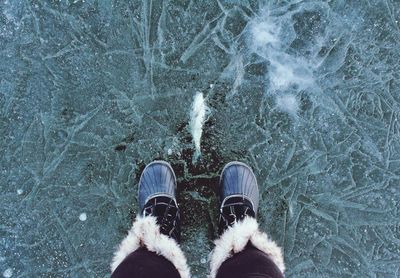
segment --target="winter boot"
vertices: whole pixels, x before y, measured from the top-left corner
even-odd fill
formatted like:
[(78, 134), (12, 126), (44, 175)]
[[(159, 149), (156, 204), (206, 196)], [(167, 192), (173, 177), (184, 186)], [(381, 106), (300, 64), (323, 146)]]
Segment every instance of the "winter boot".
[(259, 191), (256, 178), (250, 167), (243, 163), (239, 162), (231, 162), (226, 165), (221, 173), (220, 184), (220, 202), (219, 233), (220, 235), (228, 228), (247, 217), (255, 218), (257, 213), (259, 201)]
[(219, 268), (226, 260), (235, 254), (244, 250), (247, 246), (251, 245), (268, 255), (283, 273), (285, 268), (284, 263), (283, 256), (281, 248), (264, 233), (259, 230), (258, 224), (256, 219), (259, 202), (259, 190), (256, 178), (250, 167), (243, 163), (239, 162), (230, 162), (224, 168), (221, 174), (220, 183), (220, 206), (219, 229), (220, 238), (215, 241), (215, 247), (210, 256), (210, 277), (216, 277)]
[(169, 163), (162, 161), (154, 161), (146, 166), (139, 180), (139, 206), (141, 215), (137, 217), (133, 225), (125, 239), (121, 243), (118, 249), (115, 253), (111, 267), (112, 273), (123, 260), (133, 252), (140, 248), (145, 248), (150, 251), (162, 256), (172, 262), (182, 277), (190, 277), (189, 268), (184, 255), (178, 244), (180, 240), (180, 214), (175, 195), (176, 191), (176, 178), (173, 170)]
[(142, 213), (143, 217), (150, 216), (156, 217), (161, 233), (174, 239), (179, 243), (180, 239), (180, 214), (175, 195), (177, 186), (176, 182), (176, 178), (172, 168), (167, 162), (161, 161), (155, 161), (146, 166), (141, 176), (139, 183), (139, 206)]

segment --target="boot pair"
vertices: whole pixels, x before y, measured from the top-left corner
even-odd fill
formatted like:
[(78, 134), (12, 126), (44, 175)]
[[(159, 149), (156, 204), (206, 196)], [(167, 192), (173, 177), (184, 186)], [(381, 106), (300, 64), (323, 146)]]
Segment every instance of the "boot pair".
[[(151, 216), (156, 217), (161, 233), (172, 238), (180, 243), (180, 212), (176, 198), (176, 177), (170, 164), (164, 161), (155, 161), (146, 166), (140, 178), (139, 185), (139, 205), (141, 212), (144, 217)], [(220, 235), (227, 229), (246, 217), (250, 217), (255, 218), (258, 209), (259, 199), (259, 191), (256, 178), (250, 167), (243, 163), (239, 162), (230, 162), (224, 168), (221, 174), (219, 191), (220, 201), (220, 212), (218, 226)]]
[[(180, 213), (176, 198), (176, 179), (173, 169), (166, 161), (154, 161), (144, 169), (139, 182), (139, 200), (140, 214), (136, 219), (128, 233), (119, 245), (112, 259), (111, 272), (115, 271), (121, 263), (136, 251), (145, 249), (170, 261), (178, 272), (181, 278), (190, 278), (190, 270), (185, 255), (179, 245), (180, 237)], [(240, 162), (231, 162), (226, 165), (221, 174), (219, 192), (220, 205), (219, 226), (219, 238), (214, 242), (215, 246), (211, 253), (209, 258), (211, 278), (217, 277), (218, 269), (232, 256), (245, 250), (250, 246), (257, 249), (268, 256), (283, 274), (285, 269), (282, 250), (268, 235), (260, 230), (256, 218), (259, 201), (259, 191), (256, 179), (250, 167)]]

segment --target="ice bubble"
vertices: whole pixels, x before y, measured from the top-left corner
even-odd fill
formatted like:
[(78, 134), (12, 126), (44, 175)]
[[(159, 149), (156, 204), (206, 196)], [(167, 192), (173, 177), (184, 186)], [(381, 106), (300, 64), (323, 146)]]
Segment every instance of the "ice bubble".
[(10, 268), (6, 269), (3, 273), (3, 277), (7, 278), (12, 277), (13, 273), (12, 269)]
[(87, 219), (87, 214), (85, 213), (81, 213), (79, 216), (79, 220), (82, 221), (86, 221)]

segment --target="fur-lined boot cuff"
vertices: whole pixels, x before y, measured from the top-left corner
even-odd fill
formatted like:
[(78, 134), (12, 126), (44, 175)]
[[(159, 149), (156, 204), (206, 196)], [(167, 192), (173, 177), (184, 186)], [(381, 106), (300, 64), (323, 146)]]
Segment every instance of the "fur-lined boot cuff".
[(127, 236), (123, 239), (113, 257), (111, 265), (111, 269), (112, 273), (127, 256), (141, 247), (145, 247), (150, 251), (162, 256), (169, 260), (176, 268), (182, 278), (190, 278), (190, 270), (187, 264), (186, 258), (183, 252), (175, 240), (165, 235), (160, 233), (160, 229), (156, 221), (156, 218), (151, 216), (147, 216), (145, 217), (138, 217), (129, 231)]
[(285, 269), (283, 253), (280, 247), (278, 247), (276, 243), (269, 238), (267, 234), (260, 231), (256, 219), (247, 216), (244, 220), (236, 223), (231, 227), (230, 227), (222, 234), (220, 238), (215, 241), (215, 248), (210, 254), (210, 277), (215, 278), (219, 269), (223, 262), (230, 258), (233, 254), (243, 251), (249, 241), (258, 249), (268, 255), (284, 274)]

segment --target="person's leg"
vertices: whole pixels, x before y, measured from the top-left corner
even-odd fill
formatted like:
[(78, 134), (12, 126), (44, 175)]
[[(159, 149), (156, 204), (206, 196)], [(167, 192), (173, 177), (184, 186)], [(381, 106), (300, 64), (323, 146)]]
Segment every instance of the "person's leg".
[(250, 244), (244, 250), (240, 252), (235, 254), (230, 258), (223, 262), (218, 271), (216, 278), (239, 278), (248, 277), (271, 278), (284, 278), (283, 274), (271, 258), (265, 253), (259, 250)]
[(144, 248), (140, 248), (132, 253), (122, 261), (112, 274), (110, 278), (133, 278), (131, 277), (146, 278), (160, 277), (171, 278), (180, 278), (179, 273), (173, 264), (168, 260), (162, 256), (159, 255)]
[(226, 165), (221, 175), (220, 186), (220, 211), (219, 228), (220, 238), (215, 241), (215, 247), (211, 254), (210, 259), (211, 277), (223, 278), (228, 277), (236, 278), (257, 277), (282, 278), (285, 269), (283, 256), (281, 248), (277, 246), (275, 242), (270, 239), (267, 234), (260, 231), (258, 225), (256, 218), (259, 200), (259, 192), (256, 178), (250, 167), (240, 162), (233, 162)]
[[(178, 243), (180, 239), (180, 215), (175, 196), (176, 186), (176, 177), (171, 167), (168, 163), (161, 161), (156, 161), (147, 165), (142, 174), (139, 183), (139, 204), (141, 215), (135, 221), (127, 236), (123, 240), (114, 254), (111, 266), (112, 277), (189, 277), (190, 273), (185, 257)], [(157, 275), (157, 273), (162, 273), (162, 275)]]

